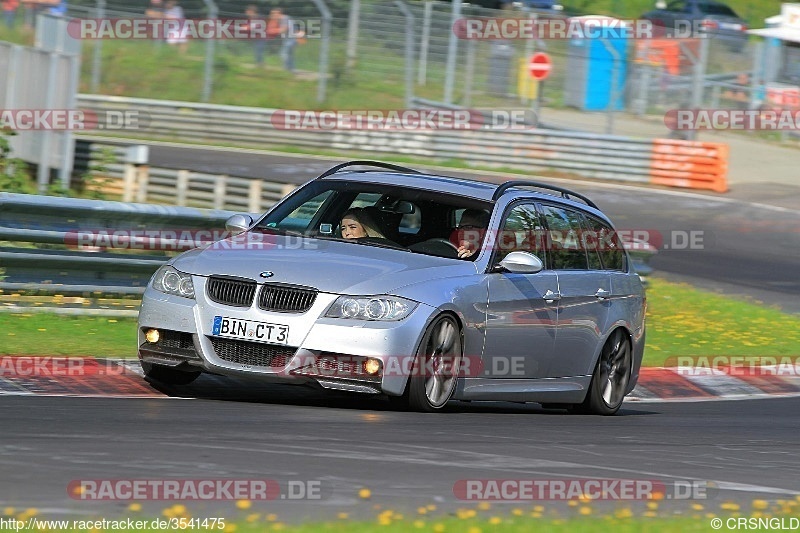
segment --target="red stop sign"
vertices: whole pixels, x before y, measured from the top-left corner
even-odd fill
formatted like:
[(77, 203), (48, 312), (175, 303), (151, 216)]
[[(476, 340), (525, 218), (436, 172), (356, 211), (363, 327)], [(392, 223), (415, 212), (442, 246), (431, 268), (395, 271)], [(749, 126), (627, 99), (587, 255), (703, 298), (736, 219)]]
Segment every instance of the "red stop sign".
[(528, 64), (530, 76), (537, 80), (543, 80), (548, 77), (552, 68), (552, 64), (550, 58), (546, 53), (539, 52), (531, 56)]

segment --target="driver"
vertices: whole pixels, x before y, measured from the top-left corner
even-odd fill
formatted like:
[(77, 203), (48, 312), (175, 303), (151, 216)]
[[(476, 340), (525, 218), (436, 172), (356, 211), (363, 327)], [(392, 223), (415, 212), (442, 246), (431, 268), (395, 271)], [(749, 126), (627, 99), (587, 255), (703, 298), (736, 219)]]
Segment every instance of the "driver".
[(377, 225), (364, 208), (351, 208), (343, 215), (340, 226), (341, 234), (344, 239), (354, 239), (368, 237), (386, 239), (385, 235), (381, 231), (377, 229)]
[(490, 218), (490, 212), (480, 209), (467, 209), (463, 212), (458, 226), (451, 236), (450, 241), (453, 245), (457, 247), (458, 257), (464, 259), (469, 259), (474, 257), (484, 239)]

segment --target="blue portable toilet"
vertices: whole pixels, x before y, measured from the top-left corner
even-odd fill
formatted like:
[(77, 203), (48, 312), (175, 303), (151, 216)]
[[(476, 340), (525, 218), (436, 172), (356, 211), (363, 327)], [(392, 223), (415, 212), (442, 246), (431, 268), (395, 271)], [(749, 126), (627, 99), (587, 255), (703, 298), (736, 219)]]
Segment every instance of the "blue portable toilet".
[[(615, 93), (614, 110), (624, 109), (624, 92), (627, 70), (628, 43), (631, 38), (632, 28), (615, 18), (602, 16), (584, 16), (570, 18), (568, 22), (571, 31), (567, 35), (573, 37), (569, 39), (567, 58), (567, 74), (565, 78), (565, 104), (583, 110), (599, 111), (608, 109), (612, 98), (612, 89)], [(616, 78), (611, 80), (614, 73)]]

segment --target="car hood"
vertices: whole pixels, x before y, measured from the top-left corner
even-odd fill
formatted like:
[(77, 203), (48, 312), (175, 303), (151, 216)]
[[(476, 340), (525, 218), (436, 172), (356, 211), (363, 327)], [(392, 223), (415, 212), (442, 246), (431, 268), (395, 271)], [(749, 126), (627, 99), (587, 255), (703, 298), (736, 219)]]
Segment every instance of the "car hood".
[[(261, 282), (285, 283), (313, 287), (323, 292), (342, 294), (390, 294), (402, 287), (423, 281), (476, 274), (474, 263), (366, 245), (318, 239), (301, 239), (297, 237), (269, 236), (270, 244), (260, 245), (254, 249), (242, 249), (231, 239), (218, 242), (206, 248), (189, 251), (176, 258), (172, 264), (179, 271), (201, 276), (220, 275), (248, 278)], [(261, 272), (272, 272), (269, 278), (260, 277)]]

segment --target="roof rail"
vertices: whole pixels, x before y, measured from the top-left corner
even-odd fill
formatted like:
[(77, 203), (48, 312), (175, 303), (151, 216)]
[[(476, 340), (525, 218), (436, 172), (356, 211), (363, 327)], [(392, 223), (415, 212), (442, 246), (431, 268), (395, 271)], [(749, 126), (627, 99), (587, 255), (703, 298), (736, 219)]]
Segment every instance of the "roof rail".
[(334, 174), (344, 168), (352, 166), (368, 166), (401, 172), (417, 174), (421, 174), (421, 172), (413, 169), (388, 163), (368, 160), (355, 160), (353, 161), (346, 162), (335, 166), (326, 171), (315, 179), (321, 179)]
[(587, 197), (568, 189), (539, 182), (518, 180), (514, 180), (512, 181), (508, 181), (500, 185), (494, 192), (492, 200), (495, 201), (501, 197), (507, 190), (513, 187), (519, 187), (524, 186), (535, 187), (553, 191), (560, 192), (562, 198), (569, 199), (571, 195), (583, 201), (589, 206), (599, 210), (597, 205)]

